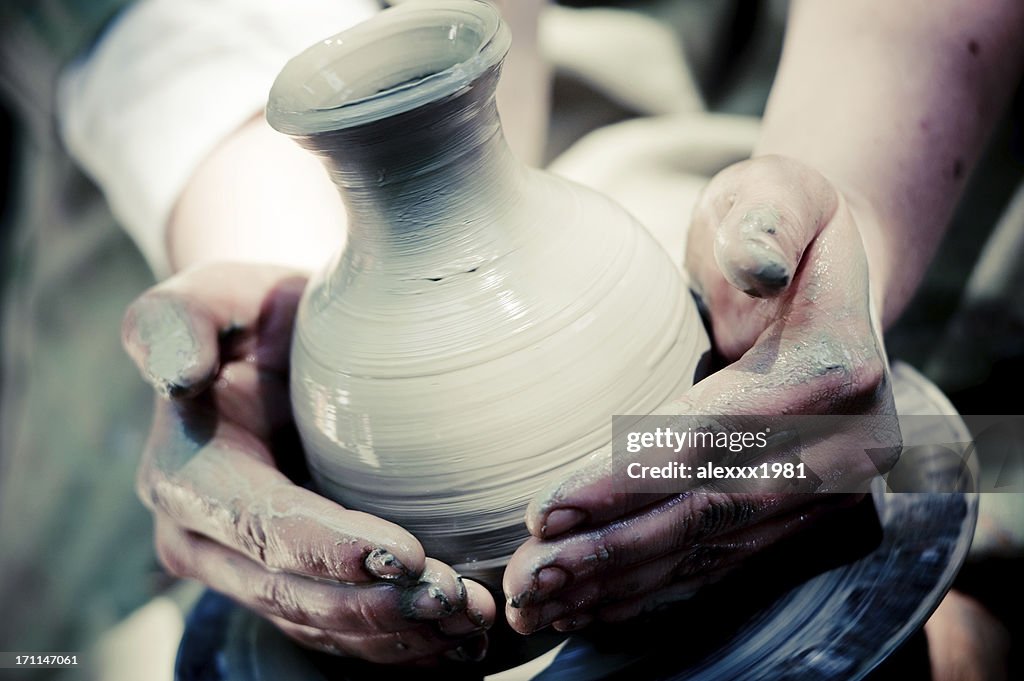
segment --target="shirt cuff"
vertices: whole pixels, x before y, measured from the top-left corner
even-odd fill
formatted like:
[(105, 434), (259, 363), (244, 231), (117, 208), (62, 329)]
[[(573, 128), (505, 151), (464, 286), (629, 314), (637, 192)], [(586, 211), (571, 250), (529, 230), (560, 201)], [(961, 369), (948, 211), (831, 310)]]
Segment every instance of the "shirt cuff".
[(372, 0), (179, 0), (141, 0), (117, 19), (91, 53), (66, 68), (58, 84), (59, 128), (69, 152), (102, 189), (113, 212), (138, 245), (158, 278), (171, 272), (165, 244), (165, 227), (175, 202), (195, 169), (219, 142), (264, 108), (271, 84), (285, 62), (313, 43), (370, 17), (380, 6)]

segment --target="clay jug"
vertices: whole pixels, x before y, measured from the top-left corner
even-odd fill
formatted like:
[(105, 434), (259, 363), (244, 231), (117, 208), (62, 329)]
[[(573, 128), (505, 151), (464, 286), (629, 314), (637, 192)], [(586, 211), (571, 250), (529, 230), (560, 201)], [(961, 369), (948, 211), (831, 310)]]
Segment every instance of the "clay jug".
[(347, 244), (307, 286), (298, 315), (292, 350), (291, 400), (311, 470), (319, 491), (343, 504), (396, 522), (417, 536), (428, 554), (496, 587), (501, 568), (527, 534), (522, 518), (529, 500), (546, 483), (611, 441), (611, 415), (647, 413), (689, 388), (709, 343), (687, 287), (667, 255), (632, 217), (603, 195), (519, 163), (506, 145), (495, 104), (495, 88), (511, 36), (496, 10), (484, 1), (438, 1), (405, 4), (314, 46), (288, 63), (273, 85), (267, 120), (323, 160), (343, 199), (348, 218)]

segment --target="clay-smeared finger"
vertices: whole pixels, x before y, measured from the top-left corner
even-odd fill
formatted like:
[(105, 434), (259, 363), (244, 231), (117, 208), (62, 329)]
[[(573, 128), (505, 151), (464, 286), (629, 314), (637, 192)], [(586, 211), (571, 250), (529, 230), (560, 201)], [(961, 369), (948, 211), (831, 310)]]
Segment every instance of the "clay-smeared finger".
[(468, 601), (468, 592), (465, 582), (452, 568), (441, 562), (431, 558), (427, 558), (417, 586), (404, 591), (402, 604), (408, 616), (420, 619), (440, 619), (465, 611)]
[[(687, 557), (676, 570), (678, 576), (662, 587), (638, 593), (634, 596), (600, 605), (589, 613), (590, 619), (605, 622), (622, 621), (691, 598), (702, 589), (715, 584), (742, 568), (752, 557), (819, 525), (822, 521), (833, 516), (838, 510), (850, 507), (861, 496), (857, 495), (830, 494), (809, 496), (807, 505), (759, 524), (710, 541), (705, 548)], [(700, 563), (706, 560), (703, 554), (712, 555), (716, 557), (701, 569)]]
[[(834, 305), (823, 319), (813, 323), (801, 317), (814, 311), (798, 311), (769, 325), (762, 333), (757, 344), (734, 363), (697, 383), (683, 397), (660, 408), (658, 414), (701, 415), (712, 417), (775, 414), (800, 415), (829, 414), (880, 415), (877, 425), (885, 431), (858, 439), (852, 434), (846, 447), (833, 435), (831, 443), (824, 441), (797, 454), (815, 471), (826, 475), (832, 489), (854, 490), (860, 482), (891, 467), (899, 450), (899, 436), (882, 347), (872, 327), (865, 298), (856, 300), (854, 295), (842, 306)], [(628, 494), (624, 490), (625, 471), (615, 465), (609, 446), (573, 473), (548, 485), (530, 503), (525, 518), (528, 529), (535, 537), (552, 538), (577, 528), (598, 526), (654, 502), (663, 495)], [(750, 485), (752, 491), (792, 491), (783, 480), (769, 480)], [(703, 464), (704, 453), (681, 449), (675, 460), (692, 465)], [(642, 464), (663, 465), (665, 460), (646, 461), (645, 456), (662, 456), (658, 453), (647, 453), (634, 460)], [(877, 461), (866, 453), (873, 449), (883, 453)], [(687, 481), (679, 481), (679, 492), (689, 489)], [(831, 245), (827, 238), (815, 244), (815, 248)], [(848, 425), (856, 426), (868, 423), (851, 420)], [(788, 455), (784, 448), (771, 456)]]
[(581, 627), (582, 623), (592, 621), (592, 612), (602, 607), (617, 603), (623, 600), (632, 600), (647, 593), (670, 586), (675, 580), (675, 572), (698, 547), (682, 552), (674, 553), (647, 563), (624, 569), (612, 569), (606, 574), (593, 575), (589, 578), (573, 582), (571, 587), (555, 592), (544, 598), (534, 599), (524, 604), (515, 605), (510, 602), (506, 607), (506, 618), (512, 628), (521, 634), (529, 634), (556, 622), (575, 619), (573, 623), (565, 623), (562, 629), (573, 629)]
[(211, 313), (200, 303), (150, 291), (132, 303), (126, 312), (122, 325), (122, 343), (145, 379), (162, 395), (170, 397), (188, 396), (205, 388), (216, 374), (219, 364), (219, 351), (216, 329), (210, 321)]
[(688, 237), (686, 264), (693, 285), (709, 311), (715, 345), (725, 359), (735, 360), (756, 343), (767, 327), (785, 317), (788, 323), (798, 327), (827, 329), (831, 322), (850, 319), (851, 311), (863, 320), (871, 317), (867, 263), (860, 233), (849, 204), (822, 175), (790, 159), (768, 156), (736, 164), (712, 179), (696, 207)]
[(191, 396), (203, 390), (216, 375), (222, 355), (222, 340), (231, 332), (246, 338), (248, 348), (264, 367), (286, 370), (288, 340), (296, 306), (305, 282), (304, 275), (293, 270), (262, 265), (219, 264), (204, 266), (182, 272), (147, 291), (129, 306), (122, 323), (122, 340), (126, 350), (147, 380), (162, 394), (173, 397)]
[(309, 490), (296, 486), (274, 467), (272, 457), (260, 441), (229, 423), (213, 421), (206, 433), (202, 421), (190, 422), (174, 403), (158, 400), (153, 432), (136, 481), (141, 500), (182, 527), (211, 538), (270, 569), (346, 582), (367, 582), (382, 579), (404, 580), (418, 578), (426, 563), (422, 547), (413, 536), (397, 525), (365, 513), (348, 510)]
[(438, 596), (437, 585), (426, 582), (403, 584), (384, 582), (353, 584), (314, 579), (287, 572), (268, 570), (262, 565), (203, 536), (183, 531), (167, 518), (157, 515), (157, 547), (161, 560), (170, 572), (178, 576), (194, 578), (237, 600), (260, 614), (276, 616), (297, 624), (338, 631), (363, 632), (371, 631), (390, 632), (410, 630), (424, 623), (441, 619), (452, 614), (452, 603), (457, 601), (458, 594), (448, 593)]
[(773, 297), (785, 290), (793, 279), (807, 247), (835, 214), (838, 206), (838, 197), (834, 188), (819, 174), (794, 161), (779, 157), (770, 157), (740, 166), (740, 172), (723, 178), (722, 186), (713, 189), (726, 194), (728, 210), (719, 217), (714, 239), (714, 255), (721, 273), (732, 286), (754, 297)]
[(446, 635), (454, 637), (461, 637), (487, 630), (493, 625), (496, 615), (496, 605), (493, 598), (487, 588), (468, 579), (463, 579), (463, 584), (466, 590), (467, 602), (464, 610), (449, 617), (438, 621), (439, 630)]
[(579, 583), (595, 575), (626, 569), (691, 547), (712, 537), (732, 532), (807, 503), (806, 495), (750, 495), (695, 492), (674, 496), (650, 508), (595, 529), (571, 534), (549, 541), (530, 539), (514, 554), (505, 573), (504, 592), (512, 605), (543, 600), (546, 590), (540, 582), (555, 569), (564, 573), (568, 581)]
[(689, 545), (679, 550), (641, 564), (616, 567), (596, 571), (581, 579), (572, 579), (566, 587), (538, 598), (528, 599), (518, 607), (507, 607), (506, 615), (512, 627), (522, 633), (529, 633), (562, 620), (576, 619), (574, 628), (565, 623), (560, 629), (577, 628), (584, 619), (610, 619), (616, 613), (639, 613), (644, 605), (652, 603), (647, 595), (668, 590), (673, 598), (656, 601), (661, 603), (691, 595), (704, 586), (718, 581), (732, 570), (766, 549), (814, 525), (840, 508), (848, 507), (851, 501), (847, 495), (831, 495), (820, 497), (805, 495), (802, 502), (783, 513), (741, 529)]

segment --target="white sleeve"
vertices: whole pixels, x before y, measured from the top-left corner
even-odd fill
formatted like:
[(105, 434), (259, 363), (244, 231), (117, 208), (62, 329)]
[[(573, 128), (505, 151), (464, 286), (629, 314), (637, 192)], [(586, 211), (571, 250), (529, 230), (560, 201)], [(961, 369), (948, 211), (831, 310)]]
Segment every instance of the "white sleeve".
[(371, 16), (380, 6), (373, 0), (140, 0), (116, 20), (90, 54), (66, 68), (57, 87), (60, 131), (71, 154), (102, 189), (114, 213), (134, 239), (159, 278), (170, 272), (164, 241), (165, 225), (178, 196), (196, 167), (222, 139), (264, 108), (271, 84), (285, 62), (307, 46)]

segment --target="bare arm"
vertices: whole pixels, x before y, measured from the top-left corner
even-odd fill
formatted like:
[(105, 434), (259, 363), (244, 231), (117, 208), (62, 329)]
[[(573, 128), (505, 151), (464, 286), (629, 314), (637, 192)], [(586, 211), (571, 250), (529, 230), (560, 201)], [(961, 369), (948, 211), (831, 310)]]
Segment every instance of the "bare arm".
[(260, 115), (235, 132), (201, 163), (185, 187), (167, 224), (166, 243), (172, 268), (176, 271), (197, 263), (229, 260), (281, 264), (309, 271), (319, 264), (344, 241), (345, 215), (339, 196), (319, 161), (288, 138), (273, 130)]
[[(1024, 7), (1020, 2), (795, 0), (787, 43), (754, 158), (722, 170), (705, 188), (692, 216), (685, 263), (709, 313), (716, 348), (732, 363), (698, 383), (661, 412), (683, 414), (844, 414), (868, 416), (873, 424), (890, 423), (895, 407), (876, 315), (890, 323), (905, 306), (932, 255), (984, 141), (1021, 69)], [(578, 628), (594, 620), (619, 620), (685, 597), (720, 578), (766, 547), (806, 530), (810, 518), (847, 497), (842, 494), (753, 494), (723, 494), (717, 485), (681, 487), (661, 499), (624, 493), (608, 447), (574, 474), (554, 481), (534, 499), (526, 518), (533, 537), (516, 552), (505, 574), (506, 615), (513, 628), (527, 633), (550, 624), (560, 629)], [(885, 428), (869, 433), (844, 427), (804, 451), (827, 492), (837, 479), (864, 482), (893, 465), (900, 448), (899, 429)], [(880, 442), (865, 447), (886, 455), (869, 460), (851, 453), (881, 436)], [(694, 461), (684, 449), (676, 459), (685, 464)]]
[(891, 323), (907, 304), (939, 242), (987, 136), (1020, 75), (1024, 59), (1024, 4), (1013, 0), (933, 0), (829, 2), (798, 0), (792, 7), (784, 53), (765, 116), (763, 134), (754, 155), (778, 154), (795, 158), (823, 173), (848, 197), (857, 216), (871, 266), (876, 303), (885, 323)]

